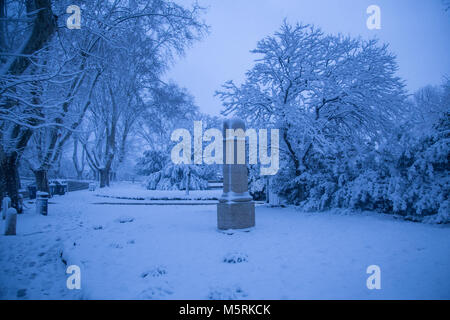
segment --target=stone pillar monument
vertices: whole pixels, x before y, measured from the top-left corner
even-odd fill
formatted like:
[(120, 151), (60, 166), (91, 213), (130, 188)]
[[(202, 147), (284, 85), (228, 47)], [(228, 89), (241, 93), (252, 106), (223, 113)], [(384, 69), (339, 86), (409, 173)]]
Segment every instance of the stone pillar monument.
[[(245, 135), (237, 137), (234, 135), (227, 135), (227, 129), (237, 130), (240, 129), (245, 133), (245, 124), (241, 119), (233, 118), (234, 119), (225, 120), (223, 126), (223, 135), (224, 139), (223, 150), (223, 193), (217, 206), (217, 217), (218, 229), (222, 230), (235, 229), (245, 229), (255, 226), (255, 208), (253, 200), (248, 191), (248, 179), (247, 168), (245, 161)], [(243, 152), (244, 156), (244, 162), (242, 165), (242, 160), (238, 163), (239, 152)], [(229, 152), (228, 159), (233, 161), (227, 161), (227, 152)], [(238, 145), (244, 146), (240, 151)], [(232, 152), (234, 157), (230, 158)]]

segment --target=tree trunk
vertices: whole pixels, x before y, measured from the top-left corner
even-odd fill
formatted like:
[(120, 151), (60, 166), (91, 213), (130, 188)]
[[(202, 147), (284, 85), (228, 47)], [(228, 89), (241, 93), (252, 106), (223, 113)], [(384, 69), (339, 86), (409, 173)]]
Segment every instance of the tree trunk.
[[(84, 148), (82, 148), (81, 159), (81, 164), (79, 163), (78, 156), (78, 144), (79, 142), (77, 138), (74, 138), (73, 147), (73, 151), (72, 158), (74, 167), (77, 174), (77, 179), (80, 180), (83, 178), (83, 174), (85, 165), (85, 159), (86, 157)], [(95, 173), (94, 169), (93, 172)]]
[(37, 190), (38, 191), (46, 192), (49, 193), (48, 173), (48, 171), (43, 169), (39, 169), (39, 170), (34, 171), (35, 179)]
[[(26, 9), (28, 14), (34, 19), (29, 36), (25, 37), (27, 40), (21, 45), (21, 49), (18, 54), (14, 55), (2, 62), (0, 70), (1, 76), (6, 75), (19, 76), (23, 74), (32, 62), (29, 56), (42, 48), (56, 30), (56, 20), (53, 14), (50, 0), (36, 0), (34, 1), (26, 1)], [(31, 135), (31, 130), (28, 130), (20, 134), (16, 134), (18, 140), (15, 151), (10, 154), (2, 154), (0, 166), (0, 177), (3, 185), (2, 187), (8, 194), (11, 199), (11, 205), (16, 209), (18, 213), (22, 213), (22, 209), (19, 205), (19, 186), (18, 161), (22, 152), (17, 153), (26, 146)], [(16, 99), (10, 99), (1, 107), (8, 110), (16, 103)], [(5, 1), (1, 1), (0, 5), (1, 17), (5, 19)], [(16, 125), (16, 128), (22, 132), (22, 128)], [(2, 21), (2, 30), (5, 25)], [(2, 34), (1, 38), (3, 38), (3, 29)]]
[(287, 129), (283, 130), (283, 139), (287, 147), (292, 160), (293, 160), (295, 169), (295, 175), (298, 176), (301, 174), (300, 169), (300, 163), (290, 142), (288, 138), (287, 131)]
[(190, 170), (188, 167), (186, 174), (186, 195), (189, 195), (190, 182), (191, 174)]
[(2, 188), (7, 194), (11, 200), (11, 206), (15, 208), (18, 213), (22, 213), (22, 208), (19, 204), (19, 178), (17, 161), (17, 157), (14, 153), (13, 155), (8, 155), (3, 157), (1, 162), (0, 169), (1, 172), (0, 175), (3, 184)]
[(103, 188), (107, 186), (109, 187), (110, 183), (109, 177), (110, 179), (109, 171), (111, 170), (107, 169), (109, 168), (99, 169), (100, 183), (100, 188)]

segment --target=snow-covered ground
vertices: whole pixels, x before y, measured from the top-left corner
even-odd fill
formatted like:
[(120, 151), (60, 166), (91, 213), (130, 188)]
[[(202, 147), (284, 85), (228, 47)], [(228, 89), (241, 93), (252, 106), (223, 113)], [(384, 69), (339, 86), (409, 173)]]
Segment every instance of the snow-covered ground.
[(188, 196), (184, 190), (147, 190), (138, 184), (124, 183), (117, 183), (114, 187), (108, 188), (96, 189), (95, 195), (99, 197), (123, 199), (148, 200), (218, 200), (222, 193), (222, 190), (190, 190)]
[[(249, 232), (219, 232), (216, 228), (216, 205), (100, 205), (96, 192), (80, 191), (51, 199), (48, 217), (35, 215), (33, 206), (18, 218), (18, 236), (0, 236), (0, 299), (278, 299), (419, 299), (450, 298), (450, 226), (419, 224), (373, 213), (305, 213), (292, 208), (269, 208), (259, 204), (256, 208), (257, 227)], [(81, 290), (66, 289), (66, 266), (63, 261), (70, 265), (79, 265), (81, 269)], [(381, 269), (381, 290), (369, 290), (366, 286), (366, 270), (369, 265), (378, 265)], [(116, 195), (122, 187), (102, 190), (102, 194)]]

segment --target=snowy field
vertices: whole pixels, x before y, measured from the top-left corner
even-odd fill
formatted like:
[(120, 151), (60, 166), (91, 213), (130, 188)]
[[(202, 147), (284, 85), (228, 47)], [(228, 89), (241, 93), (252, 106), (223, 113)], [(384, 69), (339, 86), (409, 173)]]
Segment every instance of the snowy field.
[[(18, 236), (0, 236), (0, 299), (7, 299), (434, 299), (450, 299), (450, 226), (420, 224), (373, 213), (358, 214), (329, 212), (321, 213), (305, 213), (292, 208), (270, 208), (259, 204), (256, 208), (256, 228), (248, 232), (219, 232), (216, 228), (216, 205), (135, 205), (113, 204), (105, 205), (99, 204), (98, 192), (80, 191), (52, 198), (48, 217), (35, 215), (33, 204), (18, 219)], [(81, 290), (66, 289), (66, 264), (81, 267)], [(369, 290), (366, 286), (366, 267), (377, 264), (381, 269), (381, 290)], [(119, 195), (123, 186), (100, 191), (104, 195)]]

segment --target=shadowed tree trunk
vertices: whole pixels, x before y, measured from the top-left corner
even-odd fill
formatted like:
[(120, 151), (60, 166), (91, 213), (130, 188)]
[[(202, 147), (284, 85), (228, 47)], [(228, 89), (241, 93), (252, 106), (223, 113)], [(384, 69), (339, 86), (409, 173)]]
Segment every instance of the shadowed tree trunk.
[[(51, 0), (27, 0), (26, 5), (27, 13), (31, 19), (30, 26), (30, 33), (25, 42), (19, 46), (20, 49), (0, 67), (0, 73), (4, 75), (19, 76), (23, 74), (31, 64), (31, 60), (29, 56), (42, 49), (45, 44), (56, 30), (56, 22), (51, 7)], [(0, 156), (0, 177), (2, 180), (2, 189), (7, 192), (11, 200), (11, 204), (19, 213), (23, 210), (19, 205), (18, 191), (20, 186), (18, 170), (18, 163), (23, 151), (32, 135), (31, 129), (25, 129), (16, 124), (12, 124), (11, 131), (11, 141), (16, 141), (13, 146), (8, 147), (6, 151), (2, 145)], [(6, 109), (10, 109), (18, 103), (15, 99), (9, 99), (2, 107)], [(3, 17), (5, 12), (6, 1), (0, 1), (2, 15)], [(38, 123), (30, 123), (35, 125)]]
[(48, 171), (46, 170), (35, 170), (34, 172), (37, 190), (37, 191), (41, 191), (49, 193), (48, 175)]
[(100, 183), (100, 188), (102, 188), (110, 185), (110, 170), (109, 168), (99, 169)]
[(76, 170), (77, 175), (77, 179), (80, 180), (83, 178), (83, 174), (85, 165), (85, 161), (86, 157), (84, 148), (82, 148), (81, 155), (81, 164), (79, 163), (78, 154), (78, 146), (79, 140), (76, 138), (74, 138), (73, 147), (73, 153), (72, 158), (75, 170)]
[(0, 171), (0, 177), (2, 181), (2, 200), (3, 198), (3, 193), (7, 192), (6, 193), (11, 199), (11, 206), (15, 208), (19, 214), (23, 211), (19, 205), (19, 190), (20, 186), (18, 170), (17, 161), (17, 157), (11, 156), (7, 157), (3, 157), (1, 162)]

